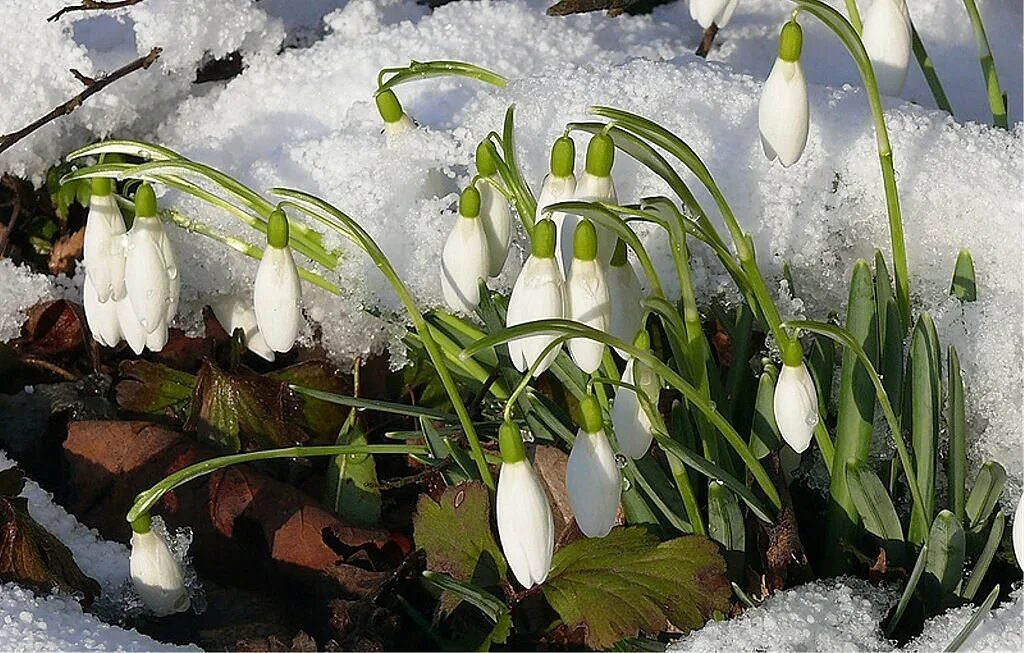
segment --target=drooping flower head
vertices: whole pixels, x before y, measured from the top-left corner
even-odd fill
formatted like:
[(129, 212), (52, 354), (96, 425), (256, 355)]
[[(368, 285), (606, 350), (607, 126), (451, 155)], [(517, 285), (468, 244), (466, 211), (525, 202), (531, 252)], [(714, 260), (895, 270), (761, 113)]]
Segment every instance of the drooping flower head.
[(806, 145), (809, 123), (809, 107), (806, 82), (800, 60), (802, 48), (802, 31), (796, 20), (790, 20), (783, 26), (780, 38), (779, 51), (771, 72), (763, 87), (758, 110), (758, 123), (763, 150), (770, 161), (777, 159), (786, 168), (800, 159)]
[[(640, 281), (626, 255), (626, 245), (622, 239), (618, 239), (607, 272), (607, 279), (610, 301), (610, 322), (609, 333), (619, 339), (628, 342), (632, 340), (640, 329), (643, 315), (642, 305), (643, 297)], [(628, 360), (629, 355), (615, 347), (614, 351), (624, 360)]]
[(478, 173), (484, 180), (477, 184), (481, 199), (480, 217), (487, 239), (489, 259), (489, 276), (499, 276), (507, 258), (512, 230), (512, 217), (509, 203), (505, 196), (491, 184), (498, 183), (497, 166), (497, 155), (493, 143), (486, 138), (477, 147), (475, 159)]
[[(577, 185), (575, 199), (582, 201), (606, 202), (614, 204), (618, 203), (616, 189), (611, 175), (615, 156), (615, 148), (613, 138), (606, 133), (597, 133), (591, 139), (587, 148), (585, 170)], [(598, 242), (598, 257), (605, 266), (610, 262), (617, 238), (613, 232), (602, 226), (597, 226)], [(575, 220), (566, 219), (563, 224), (563, 258), (567, 263), (570, 257), (566, 257), (565, 244), (573, 242), (565, 237), (574, 232), (579, 218)]]
[(275, 358), (274, 352), (267, 344), (263, 336), (259, 330), (255, 314), (251, 304), (240, 296), (232, 294), (217, 299), (211, 302), (211, 307), (217, 320), (228, 334), (233, 334), (236, 329), (242, 330), (247, 348), (251, 351), (267, 361), (273, 362)]
[(489, 264), (489, 255), (486, 234), (480, 217), (481, 199), (479, 191), (474, 186), (469, 186), (462, 193), (459, 203), (459, 214), (444, 246), (440, 265), (442, 290), (445, 301), (450, 310), (466, 313), (472, 313), (480, 302), (479, 283), (488, 276)]
[(811, 441), (819, 419), (817, 393), (814, 383), (803, 361), (799, 341), (793, 340), (786, 345), (783, 354), (783, 366), (776, 384), (773, 402), (774, 413), (779, 430), (785, 441), (795, 451), (799, 453), (807, 449)]
[[(597, 230), (591, 220), (583, 219), (577, 226), (574, 237), (574, 254), (566, 286), (566, 299), (568, 318), (604, 332), (609, 331), (611, 303), (603, 262), (599, 259)], [(573, 338), (568, 341), (569, 352), (577, 366), (588, 375), (599, 368), (605, 349), (605, 344), (588, 338)]]
[(880, 94), (895, 96), (901, 93), (905, 83), (912, 51), (912, 26), (905, 0), (874, 0), (865, 14), (861, 38), (873, 67)]
[(604, 430), (601, 409), (594, 395), (587, 395), (580, 403), (581, 418), (578, 432), (568, 459), (566, 474), (566, 482), (571, 507), (580, 530), (588, 537), (602, 537), (608, 534), (615, 523), (619, 507), (622, 484), (622, 478), (612, 449)]
[(393, 138), (415, 128), (416, 124), (404, 111), (397, 97), (392, 90), (388, 89), (375, 94), (375, 101), (380, 115), (384, 122), (384, 131), (388, 138)]
[(112, 298), (116, 300), (125, 296), (125, 257), (124, 246), (125, 224), (113, 191), (113, 181), (107, 178), (97, 177), (92, 180), (88, 214), (85, 229), (83, 254), (86, 274), (90, 276), (98, 301), (103, 304)]
[[(643, 402), (635, 390), (624, 385), (617, 388), (612, 409), (612, 420), (618, 445), (621, 451), (632, 459), (642, 458), (647, 452), (652, 442), (652, 423), (644, 406), (645, 401), (650, 403), (652, 408), (656, 409), (660, 390), (660, 383), (655, 373), (646, 364), (634, 358), (628, 358), (622, 377), (622, 383), (635, 385), (644, 397)], [(643, 349), (649, 348), (649, 337), (645, 331), (639, 331), (633, 344)]]
[(144, 515), (132, 523), (132, 530), (130, 564), (130, 573), (133, 584), (145, 606), (157, 616), (166, 616), (187, 610), (190, 605), (190, 598), (184, 583), (184, 577), (181, 564), (175, 556), (163, 534), (153, 529), (148, 515)]
[(267, 228), (267, 244), (257, 270), (254, 286), (253, 301), (255, 315), (259, 330), (268, 346), (276, 352), (286, 352), (292, 348), (303, 324), (301, 305), (302, 296), (301, 283), (289, 244), (289, 231), (288, 220), (284, 212), (278, 209), (269, 214)]
[(546, 580), (550, 568), (554, 545), (554, 533), (553, 518), (547, 495), (538, 477), (526, 455), (525, 448), (518, 428), (511, 422), (505, 421), (499, 429), (499, 443), (502, 459), (496, 491), (496, 521), (502, 550), (516, 579), (527, 589)]
[[(135, 219), (126, 237), (127, 241), (125, 263), (125, 285), (132, 309), (142, 328), (148, 335), (160, 330), (166, 333), (169, 319), (173, 317), (172, 308), (176, 308), (176, 302), (180, 284), (174, 252), (156, 211), (157, 206), (155, 193), (151, 185), (144, 182), (135, 194)], [(167, 337), (154, 336), (154, 344)]]
[[(572, 139), (563, 134), (553, 144), (550, 155), (549, 174), (545, 176), (542, 188), (537, 203), (535, 222), (539, 222), (545, 217), (547, 207), (557, 203), (574, 199), (577, 183), (574, 172), (575, 160), (575, 145)], [(567, 216), (563, 211), (552, 212), (550, 216), (556, 227), (556, 260), (563, 276), (571, 263), (573, 229), (563, 226), (568, 218), (574, 226), (577, 220), (575, 216)]]
[[(557, 319), (565, 317), (565, 301), (564, 282), (555, 258), (555, 223), (549, 219), (542, 219), (534, 225), (531, 243), (531, 253), (524, 265), (513, 287), (507, 310), (507, 326), (512, 327), (527, 322), (545, 319)], [(513, 339), (508, 344), (509, 354), (517, 370), (524, 372), (534, 364), (548, 345), (558, 337), (553, 334), (538, 334)], [(535, 371), (536, 377), (550, 367), (561, 348), (560, 344), (546, 355)]]

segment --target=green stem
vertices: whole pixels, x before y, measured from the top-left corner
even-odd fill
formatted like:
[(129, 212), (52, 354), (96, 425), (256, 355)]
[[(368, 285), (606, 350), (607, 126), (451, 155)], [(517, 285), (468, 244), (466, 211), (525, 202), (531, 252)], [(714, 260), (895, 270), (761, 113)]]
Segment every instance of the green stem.
[(373, 455), (378, 454), (415, 454), (424, 455), (429, 453), (427, 446), (411, 445), (325, 445), (321, 446), (299, 446), (241, 453), (213, 458), (190, 465), (169, 475), (148, 489), (137, 495), (135, 502), (125, 518), (129, 522), (134, 522), (142, 515), (149, 512), (164, 494), (188, 482), (229, 466), (262, 460), (355, 454)]
[(983, 76), (985, 81), (994, 123), (997, 127), (1008, 129), (1008, 118), (1004, 94), (998, 78), (998, 74), (980, 13), (974, 0), (963, 0), (973, 28), (979, 58)]
[(937, 73), (916, 28), (912, 22), (911, 26), (912, 36), (912, 46), (915, 57), (928, 84), (934, 99), (938, 108), (953, 116), (953, 111)]
[(859, 35), (862, 33), (863, 27), (859, 11), (855, 0), (845, 0), (845, 4), (847, 9), (847, 13), (851, 24)]

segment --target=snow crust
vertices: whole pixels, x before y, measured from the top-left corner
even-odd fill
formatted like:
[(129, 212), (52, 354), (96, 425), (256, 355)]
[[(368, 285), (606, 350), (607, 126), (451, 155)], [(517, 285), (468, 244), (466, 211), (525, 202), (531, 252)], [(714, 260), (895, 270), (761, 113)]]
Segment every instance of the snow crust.
[[(47, 168), (71, 148), (108, 136), (149, 138), (223, 170), (260, 191), (278, 184), (314, 191), (360, 221), (378, 241), (424, 307), (441, 304), (437, 265), (458, 190), (471, 176), (475, 143), (500, 124), (506, 106), (516, 104), (518, 154), (536, 193), (545, 169), (548, 149), (566, 121), (587, 119), (587, 107), (598, 102), (646, 114), (684, 137), (704, 159), (743, 225), (750, 230), (787, 316), (823, 317), (843, 310), (851, 264), (889, 241), (885, 204), (864, 93), (850, 58), (830, 33), (808, 16), (801, 19), (812, 116), (807, 149), (801, 162), (786, 170), (765, 161), (756, 133), (759, 90), (775, 56), (777, 31), (793, 6), (780, 0), (744, 0), (706, 62), (691, 55), (701, 33), (682, 1), (656, 10), (651, 16), (614, 19), (595, 14), (556, 19), (542, 15), (548, 0), (456, 2), (433, 11), (403, 0), (336, 0), (203, 3), (201, 13), (187, 0), (148, 1), (116, 12), (83, 12), (46, 23), (65, 0), (6, 0), (0, 4), (0, 86), (11, 101), (0, 103), (0, 134), (17, 129), (82, 89), (67, 68), (96, 77), (160, 45), (165, 51), (153, 69), (131, 75), (0, 156), (0, 170), (41, 182)], [(985, 127), (990, 118), (969, 24), (959, 0), (909, 0), (908, 6), (951, 99), (957, 120), (937, 110), (914, 63), (903, 96), (886, 100), (886, 112), (899, 180), (916, 309), (933, 312), (943, 344), (956, 344), (965, 370), (974, 464), (993, 457), (1007, 467), (1017, 491), (1021, 482), (1024, 367), (1022, 285), (1024, 186), (1020, 2), (1005, 0), (980, 3), (1003, 84), (1010, 99), (1010, 132)], [(713, 635), (786, 648), (888, 648), (871, 629), (884, 608), (865, 595), (878, 591), (852, 583), (835, 586), (817, 583), (779, 595), (731, 625), (713, 624), (683, 642), (714, 649)], [(401, 363), (402, 307), (367, 257), (332, 234), (327, 242), (345, 253), (338, 272), (321, 271), (342, 286), (340, 299), (306, 285), (306, 316), (322, 326), (324, 344), (339, 360), (386, 349)], [(200, 308), (217, 294), (250, 290), (256, 263), (210, 241), (170, 228), (182, 272), (181, 328), (198, 329)], [(424, 128), (387, 143), (371, 98), (378, 68), (447, 57), (480, 63), (509, 77), (506, 89), (453, 79), (399, 86), (398, 97)], [(41, 298), (81, 292), (0, 260), (0, 342), (16, 336), (26, 308)], [(88, 574), (114, 582), (126, 574), (126, 553), (90, 536), (67, 515), (44, 525), (60, 530)], [(965, 306), (946, 297), (952, 268), (959, 248), (971, 249), (977, 266), (980, 301)], [(621, 155), (613, 171), (623, 203), (668, 191), (660, 181)], [(735, 300), (730, 283), (708, 251), (695, 247), (695, 280), (704, 299)], [(1012, 624), (1022, 605), (1016, 601), (978, 628), (979, 648), (1021, 647)], [(163, 200), (227, 233), (261, 244), (240, 223), (197, 202), (168, 195)], [(193, 84), (197, 66), (239, 49), (247, 68), (229, 82)], [(676, 290), (664, 236), (644, 231), (644, 240), (670, 293)], [(842, 621), (824, 617), (807, 626), (788, 621), (836, 607), (848, 608)], [(793, 631), (752, 624), (775, 605)], [(508, 288), (523, 257), (514, 253), (495, 286)], [(953, 633), (969, 616), (962, 609), (939, 618)], [(0, 593), (7, 614), (21, 595), (7, 585)], [(783, 261), (791, 266), (796, 298), (780, 276)], [(33, 610), (49, 611), (59, 599), (33, 599)], [(689, 176), (684, 176), (703, 203), (710, 199)], [(937, 635), (919, 646), (943, 646), (946, 639)], [(69, 639), (51, 647), (86, 648)]]

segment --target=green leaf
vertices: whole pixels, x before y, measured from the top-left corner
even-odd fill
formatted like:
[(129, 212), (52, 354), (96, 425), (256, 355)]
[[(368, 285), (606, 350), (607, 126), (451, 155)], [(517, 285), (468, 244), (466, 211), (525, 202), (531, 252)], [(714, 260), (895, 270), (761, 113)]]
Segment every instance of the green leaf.
[(943, 510), (936, 517), (930, 530), (928, 542), (928, 552), (924, 574), (922, 578), (922, 597), (934, 613), (946, 607), (953, 596), (953, 592), (962, 577), (966, 546), (965, 534), (960, 523), (950, 511)]
[(886, 629), (886, 636), (891, 637), (906, 610), (923, 574), (927, 562), (929, 549), (926, 543), (921, 549), (914, 567), (902, 592), (892, 617)]
[(743, 578), (744, 560), (746, 547), (743, 515), (735, 495), (720, 482), (712, 480), (708, 488), (708, 536), (723, 546), (727, 563), (729, 577), (734, 580)]
[(331, 401), (331, 396), (351, 390), (351, 383), (341, 375), (335, 367), (322, 360), (308, 360), (288, 367), (267, 376), (284, 383), (301, 387), (291, 389), (302, 396), (299, 401), (301, 405), (298, 420), (299, 425), (317, 436), (327, 439), (335, 436), (348, 416), (349, 410), (343, 406)]
[(968, 250), (961, 250), (957, 258), (950, 288), (950, 295), (955, 296), (963, 302), (972, 302), (977, 300), (977, 292), (975, 270), (973, 259)]
[(866, 530), (881, 540), (891, 561), (897, 565), (902, 564), (905, 553), (903, 532), (897, 512), (881, 480), (865, 463), (848, 462), (846, 466), (848, 489), (862, 519)]
[(959, 650), (970, 635), (980, 624), (983, 619), (987, 616), (997, 600), (1000, 593), (1000, 585), (996, 585), (991, 591), (982, 604), (968, 622), (944, 650), (945, 653), (953, 653)]
[(493, 595), (483, 591), (477, 587), (457, 580), (446, 574), (425, 570), (422, 574), (424, 580), (442, 590), (450, 592), (470, 604), (476, 607), (493, 622), (497, 623), (503, 615), (508, 613), (508, 608), (503, 602)]
[(1005, 526), (1005, 516), (1001, 511), (997, 511), (994, 518), (984, 547), (977, 560), (962, 594), (965, 600), (972, 601), (984, 578), (1001, 542)]
[(760, 378), (757, 391), (754, 414), (751, 426), (750, 439), (750, 449), (759, 460), (780, 447), (781, 438), (774, 414), (774, 399), (775, 381), (771, 373), (764, 371)]
[(1003, 492), (1007, 478), (1006, 472), (1002, 465), (994, 461), (989, 461), (984, 464), (979, 472), (972, 490), (967, 500), (966, 511), (970, 528), (975, 529), (987, 521)]
[[(326, 474), (324, 490), (325, 504), (333, 508), (335, 512), (349, 522), (360, 525), (375, 525), (380, 521), (382, 502), (374, 457), (368, 454), (349, 454), (335, 456), (330, 460)], [(351, 428), (343, 429), (339, 435), (336, 444), (341, 445), (368, 445), (365, 433), (357, 426), (353, 419)]]
[(961, 368), (957, 351), (953, 345), (948, 348), (948, 409), (947, 422), (949, 447), (948, 456), (948, 470), (947, 474), (949, 498), (953, 512), (962, 523), (966, 520), (966, 472), (967, 460), (965, 395)]
[(919, 490), (925, 504), (923, 512), (915, 508), (912, 512), (909, 533), (910, 541), (919, 545), (927, 537), (935, 506), (935, 480), (938, 452), (939, 422), (941, 398), (941, 360), (937, 334), (931, 316), (926, 312), (921, 315), (913, 332), (908, 362), (910, 397), (911, 438)]
[(126, 411), (156, 417), (165, 417), (169, 413), (173, 415), (187, 415), (197, 377), (190, 374), (173, 369), (164, 365), (143, 360), (130, 360), (122, 363), (118, 369), (123, 379), (116, 385), (116, 399), (119, 406)]
[[(383, 68), (378, 75), (378, 94), (403, 83), (416, 80), (436, 77), (459, 76), (478, 80), (501, 88), (507, 84), (507, 80), (497, 73), (466, 62), (447, 60), (438, 60), (422, 62), (413, 60), (408, 66), (400, 68)], [(385, 83), (382, 78), (385, 74), (392, 74)]]
[(546, 598), (569, 629), (583, 627), (586, 632), (586, 644), (593, 648), (609, 647), (625, 637), (635, 636), (642, 632), (656, 633), (665, 629), (669, 623), (685, 632), (700, 627), (716, 611), (729, 611), (731, 590), (725, 575), (725, 563), (713, 541), (699, 536), (686, 536), (660, 543), (643, 528), (614, 529), (607, 537), (582, 539), (568, 545), (556, 552), (549, 577), (542, 587)]
[[(507, 564), (492, 533), (490, 525), (490, 499), (486, 487), (479, 482), (474, 481), (446, 488), (438, 503), (425, 494), (420, 497), (413, 521), (415, 545), (426, 552), (428, 570), (447, 574), (459, 581), (481, 588), (496, 588), (506, 575)], [(458, 598), (443, 600), (443, 610), (450, 611), (460, 602)]]

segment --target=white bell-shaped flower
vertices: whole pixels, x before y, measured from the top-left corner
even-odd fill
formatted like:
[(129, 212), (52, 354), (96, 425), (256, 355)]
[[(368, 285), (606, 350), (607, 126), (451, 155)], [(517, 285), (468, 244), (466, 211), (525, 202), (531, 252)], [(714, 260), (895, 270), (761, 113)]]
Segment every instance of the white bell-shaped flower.
[[(588, 145), (586, 156), (586, 169), (577, 184), (575, 198), (580, 201), (603, 202), (618, 204), (617, 194), (611, 173), (614, 162), (615, 147), (613, 139), (607, 134), (599, 133), (592, 138)], [(612, 231), (602, 226), (597, 226), (598, 244), (598, 259), (607, 266), (612, 256), (617, 238)], [(571, 260), (572, 235), (579, 221), (578, 216), (568, 216), (563, 222), (562, 232), (563, 238), (563, 259), (567, 261)]]
[(731, 18), (739, 0), (690, 0), (690, 15), (702, 28), (707, 29), (713, 23), (719, 27), (725, 27)]
[[(563, 277), (571, 263), (573, 229), (577, 220), (577, 216), (568, 216), (564, 212), (556, 211), (547, 216), (547, 208), (552, 205), (574, 199), (577, 185), (577, 181), (574, 173), (575, 157), (575, 146), (573, 140), (565, 135), (556, 139), (551, 151), (549, 169), (549, 174), (545, 176), (537, 204), (535, 223), (539, 222), (546, 217), (550, 217), (556, 227), (556, 260)], [(567, 216), (572, 222), (573, 228), (563, 234), (563, 229)]]
[(161, 221), (156, 215), (156, 198), (151, 184), (143, 184), (135, 195), (136, 215), (133, 224), (126, 237), (125, 276), (126, 289), (134, 312), (144, 330), (149, 334), (161, 327), (166, 328), (169, 306), (171, 302), (171, 290), (172, 276), (177, 279), (177, 268), (169, 242)]
[(135, 314), (128, 296), (126, 295), (115, 302), (119, 328), (122, 336), (136, 355), (140, 355), (146, 347), (148, 335)]
[(91, 278), (99, 302), (104, 303), (112, 298), (116, 300), (125, 296), (125, 257), (124, 246), (125, 224), (114, 194), (112, 180), (104, 178), (94, 178), (85, 229), (83, 254), (86, 271)]
[(502, 550), (516, 579), (526, 588), (543, 583), (549, 573), (554, 545), (554, 531), (553, 518), (547, 494), (525, 453), (525, 449), (518, 428), (510, 422), (504, 422), (499, 430), (499, 442), (502, 458), (496, 492), (496, 521)]
[(443, 295), (447, 306), (453, 311), (472, 313), (480, 302), (479, 285), (481, 280), (487, 278), (489, 269), (489, 255), (486, 235), (480, 217), (481, 196), (478, 190), (471, 185), (462, 192), (459, 204), (459, 215), (443, 249), (441, 264), (441, 283)]
[(772, 162), (777, 158), (785, 168), (800, 159), (806, 144), (809, 125), (809, 107), (807, 86), (800, 60), (802, 45), (802, 30), (796, 22), (791, 20), (785, 24), (781, 32), (779, 52), (770, 74), (763, 87), (758, 109), (758, 122), (762, 146), (767, 158)]
[(245, 338), (245, 342), (248, 349), (262, 358), (273, 363), (275, 359), (275, 353), (267, 344), (258, 327), (256, 316), (251, 304), (241, 296), (234, 294), (221, 297), (211, 303), (211, 307), (217, 320), (229, 335), (233, 334), (236, 329), (241, 329)]
[(902, 92), (906, 79), (912, 51), (912, 26), (905, 0), (874, 0), (865, 13), (861, 38), (875, 73), (879, 92), (885, 95), (896, 96)]
[(481, 197), (480, 219), (487, 239), (489, 260), (489, 275), (493, 277), (500, 274), (507, 258), (511, 239), (513, 220), (509, 203), (505, 196), (493, 184), (501, 184), (497, 174), (496, 153), (492, 142), (484, 139), (478, 146), (475, 157), (478, 173), (484, 179), (476, 184)]
[[(590, 220), (583, 220), (577, 226), (574, 239), (574, 256), (566, 286), (567, 318), (607, 333), (610, 323), (611, 301), (603, 263), (598, 258), (596, 228)], [(586, 338), (573, 338), (568, 341), (569, 352), (577, 366), (584, 372), (588, 374), (597, 370), (600, 366), (605, 349), (604, 343)]]
[(600, 406), (592, 395), (588, 395), (579, 403), (582, 414), (581, 424), (568, 459), (566, 474), (566, 484), (571, 507), (580, 530), (588, 537), (602, 537), (608, 534), (615, 523), (619, 507), (622, 485), (622, 477), (613, 451), (603, 428)]
[[(642, 303), (643, 297), (640, 281), (627, 258), (625, 242), (619, 239), (606, 274), (611, 305), (609, 334), (621, 340), (631, 342), (641, 328), (643, 315)], [(617, 348), (613, 349), (624, 361), (629, 358), (628, 353)]]
[(259, 330), (268, 346), (276, 352), (286, 352), (292, 348), (303, 324), (301, 306), (302, 294), (299, 276), (289, 245), (288, 221), (283, 211), (276, 210), (268, 217), (267, 244), (259, 264), (254, 284), (253, 302), (255, 315)]
[(394, 92), (389, 89), (376, 94), (375, 99), (378, 111), (384, 122), (384, 132), (388, 140), (397, 137), (410, 130), (415, 129), (416, 124), (404, 111)]
[[(508, 306), (506, 323), (509, 328), (527, 322), (545, 319), (559, 319), (565, 316), (564, 282), (555, 257), (555, 225), (551, 219), (543, 219), (535, 224), (532, 236), (532, 253), (525, 263), (513, 287)], [(532, 366), (551, 342), (557, 339), (557, 334), (538, 334), (513, 339), (507, 344), (511, 360), (518, 371), (524, 372)], [(551, 350), (535, 370), (535, 376), (539, 376), (550, 367), (561, 349), (561, 344)]]
[(101, 303), (98, 299), (96, 291), (88, 274), (86, 272), (83, 287), (84, 309), (87, 323), (94, 339), (102, 345), (109, 347), (115, 347), (121, 340), (121, 332), (119, 324), (117, 309), (117, 301), (111, 300)]
[(776, 384), (773, 400), (773, 407), (777, 425), (783, 438), (792, 449), (799, 453), (806, 450), (811, 441), (819, 419), (817, 393), (814, 383), (802, 359), (799, 342), (793, 340), (786, 348), (783, 354), (783, 365)]
[(133, 532), (131, 540), (130, 573), (133, 584), (145, 606), (157, 616), (166, 616), (187, 610), (190, 605), (190, 598), (184, 583), (184, 576), (181, 564), (171, 550), (165, 534), (153, 528), (147, 515), (132, 523)]
[(1019, 566), (1024, 572), (1024, 495), (1022, 495), (1018, 502), (1013, 519), (1012, 537), (1014, 552)]
[[(641, 458), (647, 453), (653, 438), (651, 420), (637, 392), (631, 388), (620, 385), (616, 390), (612, 411), (612, 420), (619, 449), (630, 458), (637, 459)], [(651, 404), (652, 409), (656, 410), (660, 389), (658, 378), (648, 366), (631, 357), (627, 362), (621, 379), (623, 383), (635, 385)], [(643, 331), (637, 341), (638, 346), (645, 345), (647, 336)]]

